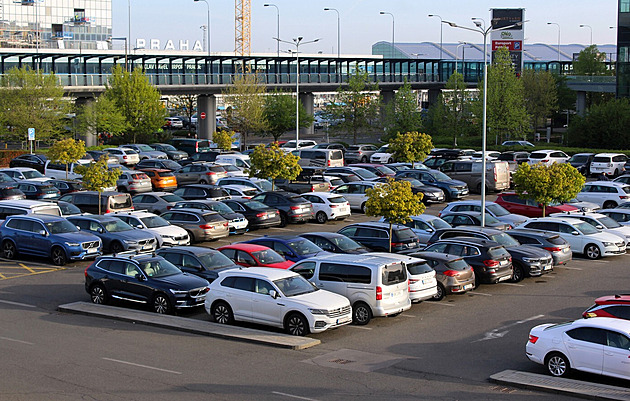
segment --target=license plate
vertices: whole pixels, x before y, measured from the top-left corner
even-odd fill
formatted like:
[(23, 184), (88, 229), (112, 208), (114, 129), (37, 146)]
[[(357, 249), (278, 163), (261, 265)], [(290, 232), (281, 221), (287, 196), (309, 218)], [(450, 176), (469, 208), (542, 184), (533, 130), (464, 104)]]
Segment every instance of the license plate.
[(552, 265), (549, 264), (549, 265), (544, 266), (543, 270), (545, 271), (550, 270), (551, 270), (552, 266)]
[(150, 249), (154, 248), (150, 245), (146, 245), (141, 248), (144, 250)]
[(95, 253), (97, 250), (97, 248), (88, 248), (86, 251), (86, 253)]
[(352, 319), (348, 318), (341, 318), (336, 320), (336, 324), (341, 324), (349, 322)]
[(430, 280), (422, 280), (422, 284), (424, 285), (430, 282)]
[(561, 251), (564, 253), (568, 253), (569, 249), (570, 248), (565, 248)]
[(268, 216), (268, 218), (271, 218), (276, 217), (276, 214), (274, 213), (269, 213)]
[(468, 290), (473, 288), (473, 284), (469, 284), (465, 285), (461, 288), (463, 288), (463, 290)]
[(397, 291), (399, 292), (394, 292), (390, 293), (390, 298), (394, 298), (399, 296), (401, 295), (401, 291)]
[(503, 266), (507, 264), (509, 262), (505, 261), (500, 261), (500, 265)]
[(510, 276), (504, 276), (500, 278), (499, 279), (498, 281), (500, 282), (505, 281), (510, 279)]

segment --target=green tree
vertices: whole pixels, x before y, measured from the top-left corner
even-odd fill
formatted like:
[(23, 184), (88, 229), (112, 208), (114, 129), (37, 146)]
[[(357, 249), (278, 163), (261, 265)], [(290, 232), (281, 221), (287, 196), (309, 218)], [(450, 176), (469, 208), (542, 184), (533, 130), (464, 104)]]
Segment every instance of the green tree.
[(521, 79), (523, 83), (525, 103), (527, 112), (531, 117), (532, 123), (534, 129), (541, 126), (557, 107), (558, 103), (558, 90), (554, 76), (549, 71), (536, 71), (532, 69), (527, 69), (523, 71)]
[(36, 139), (56, 139), (64, 136), (67, 132), (64, 127), (66, 123), (65, 119), (67, 114), (71, 112), (71, 103), (64, 96), (64, 90), (53, 73), (45, 74), (41, 71), (35, 71), (28, 67), (10, 69), (0, 78), (0, 134), (4, 140), (26, 140), (28, 128), (35, 128)]
[[(517, 138), (525, 139), (529, 128), (529, 118), (525, 105), (523, 82), (517, 77), (508, 51), (503, 48), (496, 52), (493, 64), (488, 70), (487, 125), (489, 135), (494, 135), (499, 143), (504, 139)], [(482, 116), (483, 85), (479, 85), (481, 89), (475, 112), (478, 116)]]
[(99, 193), (99, 214), (101, 214), (101, 196), (106, 187), (115, 187), (118, 179), (122, 171), (118, 168), (111, 170), (108, 167), (106, 154), (99, 161), (86, 165), (77, 166), (76, 172), (82, 175), (83, 186), (85, 190), (96, 191)]
[(367, 71), (361, 69), (356, 69), (352, 75), (350, 76), (347, 89), (340, 87), (337, 91), (334, 101), (325, 106), (325, 114), (329, 116), (333, 121), (339, 121), (335, 128), (352, 134), (353, 144), (357, 144), (357, 139), (361, 131), (378, 125), (379, 117), (380, 99), (374, 92), (378, 91), (378, 85), (369, 83)]
[(553, 202), (566, 202), (576, 197), (580, 191), (585, 181), (584, 176), (568, 163), (556, 163), (549, 166), (538, 164), (531, 166), (526, 163), (522, 163), (517, 169), (513, 175), (513, 180), (516, 192), (522, 198), (534, 200), (543, 206), (543, 216), (545, 216), (546, 206)]
[[(290, 130), (295, 130), (296, 124), (296, 99), (292, 95), (280, 92), (273, 92), (265, 97), (264, 117), (268, 124), (264, 133), (266, 135), (271, 135), (274, 139), (274, 141), (278, 141), (281, 135)], [(312, 115), (307, 113), (303, 105), (300, 102), (299, 106), (300, 128), (308, 128), (313, 123), (314, 119)]]
[[(197, 95), (189, 94), (183, 95), (178, 95), (171, 98), (170, 101), (177, 113), (187, 117), (189, 122), (191, 121), (192, 117), (195, 113), (197, 108)], [(189, 123), (189, 131), (192, 127)]]
[(217, 144), (217, 148), (228, 151), (231, 150), (233, 141), (232, 135), (234, 135), (234, 131), (220, 130), (221, 131), (216, 131), (213, 135), (212, 141)]
[(85, 142), (80, 140), (78, 141), (71, 138), (56, 141), (50, 148), (46, 156), (53, 162), (65, 164), (66, 168), (66, 179), (68, 179), (68, 168), (69, 164), (74, 163), (86, 154)]
[(96, 101), (88, 103), (77, 110), (77, 129), (84, 135), (97, 135), (103, 133), (108, 133), (114, 136), (118, 136), (124, 133), (128, 129), (128, 124), (127, 120), (111, 98), (100, 96)]
[(130, 72), (124, 70), (119, 66), (114, 66), (105, 91), (102, 96), (112, 101), (115, 107), (124, 117), (127, 123), (126, 132), (123, 136), (123, 142), (136, 143), (139, 138), (144, 142), (148, 142), (153, 134), (163, 126), (166, 113), (161, 100), (161, 95), (155, 86), (151, 84), (141, 68), (137, 68)]
[[(395, 181), (391, 179), (386, 183), (366, 190), (366, 194), (368, 198), (365, 205), (365, 215), (377, 217), (383, 216), (389, 223), (389, 238), (392, 239), (392, 224), (403, 224), (410, 220), (410, 216), (420, 215), (424, 212), (426, 208), (422, 201), (422, 194), (413, 194), (411, 187), (411, 183), (407, 181)], [(391, 252), (391, 240), (389, 246), (389, 252)]]
[(394, 159), (398, 162), (414, 163), (418, 161), (424, 160), (433, 147), (431, 136), (423, 133), (413, 132), (409, 132), (405, 133), (398, 133), (389, 143), (389, 151), (393, 153)]
[(229, 127), (237, 132), (241, 133), (242, 141), (241, 146), (246, 148), (250, 134), (260, 132), (264, 132), (267, 128), (268, 123), (264, 115), (264, 111), (266, 87), (262, 82), (260, 77), (254, 73), (235, 74), (232, 85), (228, 86), (224, 93), (225, 99), (225, 103), (229, 105), (226, 111), (227, 123)]
[(606, 57), (605, 53), (600, 53), (596, 45), (591, 45), (579, 52), (577, 59), (573, 63), (573, 75), (607, 75), (607, 72), (605, 63)]
[(591, 148), (601, 148), (607, 144), (618, 149), (630, 149), (630, 138), (627, 134), (630, 123), (630, 101), (624, 97), (619, 99), (613, 99), (605, 103), (593, 105), (584, 116), (575, 116), (572, 121), (569, 127), (568, 132), (569, 141), (570, 145)]
[(423, 124), (421, 114), (419, 110), (417, 97), (416, 93), (412, 90), (410, 85), (405, 81), (404, 85), (397, 91), (391, 103), (385, 105), (385, 127), (386, 135), (383, 140), (388, 140), (394, 137), (397, 133), (412, 132), (422, 129)]
[(273, 189), (274, 180), (278, 178), (291, 180), (296, 178), (302, 171), (302, 167), (298, 165), (299, 157), (281, 150), (277, 143), (272, 143), (267, 149), (264, 144), (256, 147), (250, 157), (250, 161), (251, 167), (249, 173), (249, 177), (256, 177), (271, 180)]

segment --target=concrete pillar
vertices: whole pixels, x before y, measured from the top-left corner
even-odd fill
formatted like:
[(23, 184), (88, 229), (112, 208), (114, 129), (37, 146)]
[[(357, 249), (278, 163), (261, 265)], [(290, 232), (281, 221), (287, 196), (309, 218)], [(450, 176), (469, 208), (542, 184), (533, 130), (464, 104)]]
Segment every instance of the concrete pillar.
[[(300, 93), (299, 99), (307, 114), (314, 115), (314, 96), (312, 92), (308, 92), (306, 93)], [(300, 137), (305, 136), (314, 135), (314, 124), (312, 124), (306, 128), (300, 128)]]
[[(85, 142), (86, 147), (94, 146), (98, 145), (98, 138), (97, 133), (95, 127), (93, 128), (88, 128), (89, 131), (84, 133), (80, 134), (79, 138)], [(78, 109), (82, 108), (95, 101), (96, 99), (92, 97), (79, 97), (74, 101)]]
[(584, 114), (586, 110), (586, 92), (584, 91), (578, 91), (577, 93), (577, 97), (576, 110), (578, 115), (584, 115)]
[[(197, 98), (197, 137), (200, 139), (207, 139), (211, 141), (213, 137), (213, 133), (216, 131), (216, 97), (213, 95), (199, 95)], [(205, 113), (205, 118), (201, 119), (201, 113)]]
[(381, 90), (381, 98), (382, 100), (380, 113), (381, 117), (381, 121), (384, 125), (386, 114), (387, 106), (393, 102), (395, 97), (395, 92), (392, 90)]
[(440, 94), (441, 94), (441, 90), (439, 89), (429, 89), (428, 92), (428, 99), (429, 105), (432, 105), (436, 103)]

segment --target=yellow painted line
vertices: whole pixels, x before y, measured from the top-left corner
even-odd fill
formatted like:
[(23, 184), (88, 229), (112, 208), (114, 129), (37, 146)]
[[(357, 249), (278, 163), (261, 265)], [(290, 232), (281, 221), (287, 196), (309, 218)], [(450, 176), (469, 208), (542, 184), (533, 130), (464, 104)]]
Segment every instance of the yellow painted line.
[(26, 269), (32, 271), (32, 273), (16, 273), (18, 274), (12, 273), (7, 273), (9, 274), (13, 274), (7, 277), (5, 271), (5, 274), (0, 273), (0, 280), (5, 280), (24, 277), (29, 276), (36, 275), (53, 272), (58, 271), (64, 270), (67, 268), (48, 268), (43, 271), (34, 271), (30, 269)]
[[(45, 268), (39, 267), (41, 268), (35, 267), (28, 267), (27, 269), (34, 272), (37, 271), (55, 271), (59, 269), (55, 267), (49, 267)], [(8, 270), (15, 269), (24, 270), (25, 268), (26, 267), (20, 266), (11, 266), (13, 267), (7, 266), (0, 266), (0, 271), (3, 270)]]
[(0, 275), (0, 279), (6, 279), (6, 278), (1, 272)]
[(23, 263), (19, 263), (20, 266), (29, 271), (32, 273), (35, 273), (35, 271), (24, 264)]

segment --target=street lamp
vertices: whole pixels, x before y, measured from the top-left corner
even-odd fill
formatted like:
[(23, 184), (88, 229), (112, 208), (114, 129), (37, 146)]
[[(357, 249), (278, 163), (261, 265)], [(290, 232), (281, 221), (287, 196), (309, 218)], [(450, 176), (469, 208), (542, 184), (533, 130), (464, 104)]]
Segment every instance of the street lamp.
[(323, 11), (335, 11), (337, 14), (337, 42), (338, 58), (340, 58), (340, 15), (338, 10), (334, 8), (327, 7), (323, 9), (325, 10)]
[(128, 37), (127, 35), (128, 40), (131, 40), (131, 8), (130, 1), (132, 0), (128, 0)]
[(302, 42), (303, 38), (302, 36), (295, 38), (291, 41), (286, 41), (279, 38), (274, 38), (275, 40), (295, 46), (296, 48), (295, 52), (296, 56), (296, 150), (299, 150), (299, 101), (300, 103), (299, 96), (300, 68), (299, 61), (299, 46), (301, 45), (313, 43), (317, 42), (321, 39), (318, 38), (310, 41)]
[(560, 26), (558, 23), (552, 22), (547, 22), (547, 25), (556, 25), (558, 28), (558, 38), (557, 47), (558, 61), (560, 61), (560, 40), (561, 36)]
[(395, 19), (393, 14), (389, 12), (380, 11), (380, 15), (390, 15), (392, 18), (392, 46), (391, 50), (392, 54), (391, 55), (392, 59), (394, 57), (394, 53), (395, 33)]
[(198, 2), (201, 1), (206, 3), (207, 7), (207, 51), (209, 56), (211, 53), (211, 44), (210, 40), (211, 32), (210, 34), (211, 29), (210, 20), (210, 8), (209, 4), (207, 0), (194, 0), (194, 2)]
[(440, 60), (442, 59), (443, 55), (443, 23), (442, 25), (443, 20), (441, 16), (439, 15), (433, 14), (429, 14), (428, 17), (436, 17), (440, 19)]
[(485, 220), (486, 212), (485, 208), (486, 184), (485, 176), (486, 172), (486, 163), (487, 119), (487, 91), (488, 81), (487, 77), (488, 73), (487, 54), (487, 40), (488, 34), (492, 31), (509, 29), (514, 27), (521, 26), (525, 21), (499, 28), (493, 29), (492, 25), (491, 25), (485, 29), (482, 27), (481, 23), (475, 20), (476, 29), (468, 27), (460, 26), (453, 22), (443, 21), (442, 22), (454, 28), (458, 28), (479, 33), (484, 37), (484, 75), (483, 114), (482, 148), (482, 174), (484, 178), (481, 181), (481, 226), (485, 228)]
[(115, 40), (124, 40), (125, 46), (125, 70), (128, 71), (129, 71), (128, 66), (128, 38), (126, 37), (110, 37), (107, 41), (110, 43), (114, 41)]
[[(267, 3), (262, 6), (267, 7), (274, 7), (276, 8), (277, 18), (277, 38), (281, 37), (280, 36), (280, 15), (278, 6), (274, 4), (270, 3)], [(281, 41), (277, 40), (277, 57), (281, 56), (280, 55), (280, 42)]]
[(593, 34), (592, 27), (590, 25), (584, 24), (580, 24), (579, 27), (582, 28), (586, 27), (589, 28), (590, 32), (590, 44), (592, 47), (593, 43)]
[(465, 70), (464, 68), (465, 60), (465, 46), (469, 45), (470, 43), (463, 41), (459, 41), (459, 43), (456, 48), (455, 67), (455, 71), (457, 74), (458, 56), (458, 51), (460, 47), (464, 46), (462, 50), (462, 76)]

